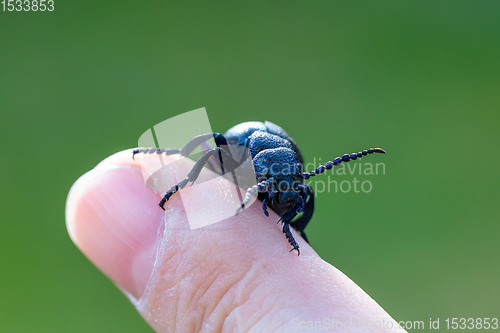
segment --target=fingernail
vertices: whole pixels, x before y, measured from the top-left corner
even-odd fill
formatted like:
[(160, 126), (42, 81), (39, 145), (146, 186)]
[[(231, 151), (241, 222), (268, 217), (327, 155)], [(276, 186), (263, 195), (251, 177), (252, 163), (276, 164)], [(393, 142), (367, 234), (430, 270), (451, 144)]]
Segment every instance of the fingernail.
[(75, 182), (68, 195), (66, 206), (66, 221), (69, 234), (73, 241), (88, 258), (117, 285), (135, 298), (140, 298), (146, 287), (154, 265), (159, 238), (158, 231), (162, 224), (163, 214), (157, 205), (158, 195), (146, 188), (140, 168), (131, 166), (119, 166), (108, 165), (91, 170)]

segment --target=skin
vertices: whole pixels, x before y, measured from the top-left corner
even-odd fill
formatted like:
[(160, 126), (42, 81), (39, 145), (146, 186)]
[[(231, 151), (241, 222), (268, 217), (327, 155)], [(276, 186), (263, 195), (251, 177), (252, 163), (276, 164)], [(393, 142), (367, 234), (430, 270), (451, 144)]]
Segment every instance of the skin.
[[(183, 180), (194, 162), (176, 155), (163, 158), (170, 165), (154, 175), (162, 175), (162, 181), (150, 190), (144, 183), (143, 172), (150, 173), (158, 167), (158, 156), (142, 155), (132, 159), (132, 150), (127, 150), (109, 157), (79, 179), (71, 188), (67, 201), (66, 218), (69, 235), (83, 253), (126, 294), (147, 322), (158, 332), (287, 332), (304, 330), (315, 321), (354, 322), (361, 320), (381, 323), (384, 327), (368, 327), (360, 325), (336, 330), (342, 332), (384, 332), (399, 326), (377, 303), (344, 274), (325, 261), (292, 229), (294, 236), (300, 244), (301, 256), (289, 251), (290, 247), (277, 223), (280, 217), (270, 210), (269, 218), (263, 214), (260, 201), (237, 215), (203, 228), (190, 228), (185, 202), (193, 202), (206, 217), (223, 211), (234, 212), (236, 207), (229, 197), (228, 203), (213, 193), (223, 193), (231, 184), (223, 178), (215, 179), (209, 170), (204, 170), (193, 187), (187, 186), (167, 202), (165, 212), (157, 206), (162, 196), (161, 189)], [(321, 328), (317, 326), (306, 331), (315, 331)], [(406, 332), (401, 329), (392, 329), (398, 332)]]

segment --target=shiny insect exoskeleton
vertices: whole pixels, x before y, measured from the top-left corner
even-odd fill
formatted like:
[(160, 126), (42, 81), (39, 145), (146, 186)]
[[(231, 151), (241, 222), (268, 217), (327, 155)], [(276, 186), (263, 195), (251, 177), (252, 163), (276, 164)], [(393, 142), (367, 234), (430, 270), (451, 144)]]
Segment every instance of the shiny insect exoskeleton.
[[(301, 153), (294, 140), (279, 126), (268, 121), (264, 122), (251, 121), (239, 124), (231, 128), (223, 135), (219, 133), (210, 133), (199, 135), (188, 142), (182, 149), (160, 148), (141, 148), (133, 150), (133, 155), (140, 153), (177, 154), (188, 156), (194, 149), (213, 138), (217, 147), (211, 149), (204, 153), (184, 180), (167, 191), (159, 205), (163, 210), (165, 204), (174, 193), (183, 188), (190, 182), (194, 182), (203, 168), (212, 156), (218, 157), (220, 161), (220, 166), (223, 173), (229, 169), (235, 169), (234, 165), (228, 168), (221, 164), (223, 160), (231, 160), (238, 164), (238, 159), (231, 155), (227, 145), (234, 145), (246, 147), (251, 155), (255, 172), (257, 184), (249, 188), (241, 204), (241, 210), (250, 202), (253, 196), (257, 194), (262, 203), (262, 208), (265, 215), (269, 217), (268, 206), (282, 218), (278, 222), (283, 222), (283, 232), (292, 247), (291, 251), (296, 250), (300, 254), (299, 246), (290, 230), (290, 225), (308, 242), (304, 229), (312, 217), (314, 206), (314, 196), (312, 188), (303, 181), (324, 172), (343, 162), (347, 162), (372, 153), (386, 153), (382, 148), (371, 148), (358, 153), (346, 154), (324, 164), (309, 172), (302, 172), (303, 158)], [(303, 214), (294, 220), (299, 213)]]

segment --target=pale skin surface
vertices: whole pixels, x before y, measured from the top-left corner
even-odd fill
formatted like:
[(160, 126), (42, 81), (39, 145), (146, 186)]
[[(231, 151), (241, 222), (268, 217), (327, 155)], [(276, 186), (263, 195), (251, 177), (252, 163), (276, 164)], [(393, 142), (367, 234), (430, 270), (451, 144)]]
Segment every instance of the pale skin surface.
[[(293, 230), (294, 236), (300, 245), (301, 255), (289, 251), (290, 247), (277, 222), (280, 217), (270, 210), (270, 217), (265, 216), (258, 201), (238, 215), (208, 227), (190, 230), (182, 200), (202, 200), (209, 211), (214, 200), (219, 200), (210, 189), (200, 190), (194, 186), (183, 189), (182, 197), (177, 193), (166, 203), (166, 212), (157, 207), (162, 195), (146, 188), (141, 171), (153, 155), (138, 156), (133, 161), (131, 149), (111, 156), (80, 178), (73, 186), (67, 200), (66, 217), (69, 234), (81, 251), (121, 289), (126, 293), (148, 323), (158, 332), (283, 332), (306, 331), (366, 332), (406, 331), (387, 328), (399, 326), (380, 306), (344, 274), (320, 258), (308, 244)], [(166, 170), (174, 180), (182, 180), (194, 164), (188, 160), (183, 160)], [(356, 326), (333, 329), (325, 325), (352, 321), (378, 323), (376, 327)], [(215, 192), (228, 185), (221, 180)], [(180, 160), (179, 156), (170, 156), (171, 160)], [(315, 328), (306, 329), (316, 322)]]

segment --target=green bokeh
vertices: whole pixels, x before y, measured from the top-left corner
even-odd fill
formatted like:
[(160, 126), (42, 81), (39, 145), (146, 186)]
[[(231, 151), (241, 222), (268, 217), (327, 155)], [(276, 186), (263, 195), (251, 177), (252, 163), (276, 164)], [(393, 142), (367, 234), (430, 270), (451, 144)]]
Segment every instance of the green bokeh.
[[(385, 162), (386, 175), (356, 177), (373, 183), (371, 193), (322, 193), (317, 196), (317, 209), (307, 232), (318, 254), (347, 274), (397, 320), (423, 320), (452, 317), (499, 317), (500, 246), (498, 154), (500, 95), (500, 2), (496, 1), (278, 1), (218, 2), (56, 1), (54, 13), (0, 12), (0, 80), (2, 205), (0, 299), (0, 332), (151, 332), (147, 325), (126, 298), (74, 246), (66, 233), (64, 213), (66, 194), (74, 181), (105, 157), (117, 151), (136, 146), (139, 135), (152, 126), (175, 115), (206, 106), (214, 130), (221, 131), (246, 120), (270, 120), (282, 126), (297, 141), (307, 161), (320, 157), (324, 160), (371, 146), (381, 146), (389, 152), (385, 156), (369, 156), (370, 162)], [(351, 180), (353, 176), (339, 176), (336, 180)]]

